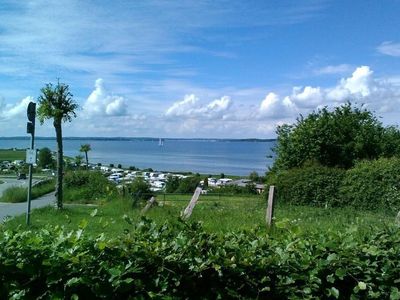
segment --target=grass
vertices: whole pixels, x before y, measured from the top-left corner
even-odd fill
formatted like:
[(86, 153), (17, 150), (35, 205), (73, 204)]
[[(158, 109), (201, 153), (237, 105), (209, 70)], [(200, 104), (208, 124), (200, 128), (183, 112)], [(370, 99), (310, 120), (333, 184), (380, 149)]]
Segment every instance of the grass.
[[(4, 191), (2, 196), (0, 198), (0, 202), (15, 203), (25, 202), (27, 199), (27, 187), (10, 187)], [(32, 192), (31, 199), (35, 199), (50, 192), (54, 191), (55, 187), (55, 182), (52, 178), (51, 180), (45, 180), (38, 184), (32, 187)]]
[(24, 160), (26, 155), (26, 151), (24, 150), (20, 150), (4, 149), (0, 149), (0, 162), (3, 161), (9, 161), (20, 160)]
[[(36, 210), (31, 214), (32, 228), (42, 228), (49, 224), (53, 226), (64, 226), (66, 230), (77, 229), (82, 222), (87, 223), (86, 232), (92, 235), (104, 234), (109, 237), (113, 237), (124, 234), (132, 225), (140, 219), (142, 207), (132, 208), (131, 201), (127, 199), (116, 199), (96, 206), (78, 205), (66, 205), (64, 210), (58, 211), (51, 207)], [(277, 227), (290, 227), (298, 229), (305, 234), (317, 231), (331, 231), (340, 232), (353, 228), (358, 236), (362, 237), (371, 233), (371, 228), (383, 228), (394, 221), (394, 215), (377, 212), (369, 212), (361, 211), (351, 208), (334, 208), (328, 209), (304, 206), (277, 205), (275, 215)], [(223, 234), (227, 232), (259, 228), (266, 233), (265, 218), (266, 202), (261, 196), (240, 196), (220, 197), (201, 195), (199, 201), (194, 210), (189, 222), (201, 222), (206, 231)], [(186, 206), (192, 195), (175, 195), (164, 201), (162, 197), (158, 199), (159, 205), (151, 209), (145, 216), (160, 224), (167, 222), (179, 222), (180, 213)], [(4, 224), (2, 228), (25, 228), (25, 216), (19, 216)]]

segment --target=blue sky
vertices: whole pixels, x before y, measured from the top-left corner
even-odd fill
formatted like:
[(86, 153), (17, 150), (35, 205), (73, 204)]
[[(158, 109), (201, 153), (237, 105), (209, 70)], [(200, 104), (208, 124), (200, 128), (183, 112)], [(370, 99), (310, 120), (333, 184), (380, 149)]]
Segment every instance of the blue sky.
[[(334, 107), (348, 100), (362, 104), (375, 112), (385, 124), (399, 124), (400, 98), (400, 0), (366, 1), (200, 1), (117, 1), (35, 1), (15, 1), (1, 0), (0, 5), (0, 136), (25, 136), (25, 114), (27, 102), (36, 100), (44, 83), (55, 82), (58, 78), (69, 85), (80, 108), (77, 119), (64, 126), (64, 136), (152, 136), (157, 137), (274, 138), (276, 125), (294, 122), (299, 114), (306, 114), (320, 106)], [(53, 125), (49, 122), (37, 128), (37, 135), (54, 136)]]

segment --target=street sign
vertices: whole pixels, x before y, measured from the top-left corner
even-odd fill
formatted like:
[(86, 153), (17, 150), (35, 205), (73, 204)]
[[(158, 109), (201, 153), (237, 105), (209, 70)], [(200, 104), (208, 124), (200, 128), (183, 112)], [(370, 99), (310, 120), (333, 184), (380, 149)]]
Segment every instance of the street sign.
[(35, 164), (36, 162), (36, 149), (27, 149), (26, 152), (26, 163), (29, 164)]

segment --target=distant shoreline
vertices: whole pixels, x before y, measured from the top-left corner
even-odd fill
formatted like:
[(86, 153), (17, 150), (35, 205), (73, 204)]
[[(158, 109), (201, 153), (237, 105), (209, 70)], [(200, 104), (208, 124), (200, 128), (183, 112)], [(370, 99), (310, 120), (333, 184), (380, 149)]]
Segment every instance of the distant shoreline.
[[(168, 141), (172, 141), (176, 140), (183, 141), (200, 141), (221, 142), (273, 142), (277, 139), (270, 139), (248, 138), (237, 139), (221, 138), (162, 138), (163, 140)], [(63, 137), (63, 140), (75, 140), (112, 141), (159, 141), (160, 138), (148, 137)], [(15, 136), (13, 137), (0, 137), (0, 140), (30, 140), (30, 136)], [(55, 137), (35, 137), (36, 140), (55, 140)]]

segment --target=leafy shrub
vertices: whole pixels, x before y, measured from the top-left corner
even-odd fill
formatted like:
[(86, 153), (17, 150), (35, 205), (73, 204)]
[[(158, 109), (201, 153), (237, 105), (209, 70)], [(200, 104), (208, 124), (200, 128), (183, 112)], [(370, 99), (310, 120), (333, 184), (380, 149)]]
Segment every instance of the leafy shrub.
[(371, 230), (371, 234), (362, 239), (353, 238), (354, 228), (344, 232), (315, 232), (303, 236), (288, 228), (281, 228), (279, 234), (269, 235), (255, 231), (218, 235), (205, 232), (197, 223), (172, 225), (167, 224), (159, 227), (145, 219), (133, 226), (127, 224), (126, 235), (120, 238), (108, 240), (102, 235), (94, 238), (85, 236), (84, 228), (71, 232), (65, 232), (59, 227), (49, 227), (35, 231), (10, 231), (0, 232), (0, 299), (36, 299), (40, 298), (87, 299), (239, 299), (363, 299), (371, 298), (384, 299), (399, 299), (398, 280), (400, 276), (398, 261), (400, 254), (400, 231), (396, 228), (387, 228), (381, 231)]
[(148, 200), (153, 194), (150, 188), (151, 187), (149, 183), (145, 181), (142, 177), (136, 177), (132, 183), (128, 188), (128, 189), (132, 194), (134, 202), (135, 204), (137, 201), (144, 200)]
[(76, 201), (81, 202), (88, 203), (96, 201), (100, 199), (110, 199), (114, 197), (117, 193), (115, 185), (107, 180), (101, 172), (76, 171), (76, 172), (68, 172), (64, 178), (65, 193), (64, 195), (65, 201), (76, 202)]
[(306, 161), (311, 160), (326, 166), (348, 168), (352, 167), (357, 160), (364, 159), (374, 159), (383, 156), (391, 157), (400, 154), (400, 131), (394, 127), (385, 128), (370, 111), (354, 107), (348, 103), (329, 112), (326, 107), (310, 114), (306, 117), (300, 116), (295, 125), (289, 125), (285, 124), (277, 128), (277, 145), (274, 150), (277, 155), (273, 168), (281, 170), (297, 167), (301, 167)]
[[(27, 199), (27, 193), (28, 191), (26, 187), (10, 187), (4, 191), (1, 200), (2, 202), (15, 203), (25, 202)], [(55, 183), (54, 179), (50, 179), (46, 180), (42, 180), (37, 184), (32, 186), (31, 199), (35, 199), (51, 192), (55, 190)]]
[(314, 164), (308, 164), (301, 168), (295, 168), (279, 172), (267, 174), (267, 185), (276, 185), (277, 201), (301, 205), (324, 206), (337, 206), (339, 203), (339, 190), (345, 171), (338, 168), (331, 168)]
[(254, 183), (249, 183), (245, 186), (243, 187), (235, 185), (226, 185), (215, 188), (212, 188), (211, 191), (214, 192), (224, 194), (235, 194), (233, 195), (242, 194), (257, 194), (257, 192), (256, 187)]
[(168, 193), (172, 193), (177, 192), (175, 191), (179, 188), (180, 182), (181, 181), (177, 176), (169, 175), (168, 175), (165, 188), (165, 192)]
[(200, 184), (201, 178), (198, 176), (190, 176), (180, 180), (179, 185), (175, 192), (178, 193), (193, 193), (198, 185)]
[(347, 171), (340, 190), (341, 194), (341, 205), (350, 205), (365, 209), (382, 209), (399, 211), (400, 207), (400, 158), (381, 158), (377, 160), (358, 162), (353, 168)]

